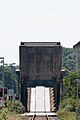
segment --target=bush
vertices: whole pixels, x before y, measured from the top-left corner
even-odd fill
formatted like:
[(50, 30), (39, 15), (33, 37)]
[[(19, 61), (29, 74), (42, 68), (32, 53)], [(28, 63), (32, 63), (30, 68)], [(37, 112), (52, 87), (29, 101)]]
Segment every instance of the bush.
[(70, 111), (74, 111), (75, 113), (76, 107), (76, 100), (72, 98), (69, 98), (67, 101), (67, 103), (66, 108)]
[(12, 111), (10, 112), (15, 112), (19, 114), (21, 114), (25, 112), (25, 108), (22, 103), (18, 100), (14, 100), (16, 101), (8, 101), (7, 107), (8, 105), (8, 110)]
[(76, 115), (75, 112), (71, 112), (68, 110), (64, 108), (63, 109), (59, 109), (57, 113), (58, 113), (60, 120), (75, 120), (76, 119)]
[(75, 111), (76, 107), (76, 100), (73, 98), (66, 98), (66, 99), (62, 101), (61, 106), (66, 109), (70, 111)]
[(0, 110), (0, 120), (7, 120), (7, 110), (5, 108), (4, 110)]

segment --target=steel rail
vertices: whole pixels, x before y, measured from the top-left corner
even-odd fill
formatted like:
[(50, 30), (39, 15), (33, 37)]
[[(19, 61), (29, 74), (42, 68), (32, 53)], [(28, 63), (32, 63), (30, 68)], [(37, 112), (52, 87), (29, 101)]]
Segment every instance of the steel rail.
[[(41, 117), (46, 118), (46, 120), (50, 120), (49, 116), (48, 115), (42, 116)], [(35, 120), (36, 118), (37, 117), (37, 120), (38, 120), (38, 116), (36, 116), (35, 114), (33, 116), (31, 120)], [(40, 116), (39, 117), (40, 117)]]
[(35, 120), (36, 115), (34, 114), (31, 120)]
[(47, 120), (50, 120), (49, 116), (47, 114), (46, 116)]

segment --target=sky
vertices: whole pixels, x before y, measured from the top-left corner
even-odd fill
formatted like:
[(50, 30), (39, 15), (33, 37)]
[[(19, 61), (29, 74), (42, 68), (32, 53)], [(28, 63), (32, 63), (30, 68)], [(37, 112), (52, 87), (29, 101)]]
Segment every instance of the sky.
[(2, 57), (3, 55), (5, 63), (10, 63), (10, 64), (14, 62), (17, 64), (19, 64), (19, 46), (21, 41), (24, 42), (61, 42), (61, 45), (64, 47), (72, 48), (80, 39), (80, 0), (0, 0), (0, 57)]

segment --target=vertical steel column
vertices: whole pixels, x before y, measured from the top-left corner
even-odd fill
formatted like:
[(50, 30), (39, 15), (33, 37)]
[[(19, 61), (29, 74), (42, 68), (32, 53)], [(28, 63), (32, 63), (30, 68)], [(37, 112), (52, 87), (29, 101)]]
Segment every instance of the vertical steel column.
[(21, 86), (20, 85), (21, 74), (20, 71), (21, 73), (20, 69), (16, 69), (17, 79), (18, 87), (17, 85), (18, 88), (17, 93), (19, 97), (20, 100), (21, 96), (20, 97), (21, 93), (21, 89), (20, 91)]
[(76, 81), (77, 86), (76, 87), (76, 120), (78, 120), (78, 78)]
[(13, 94), (14, 92), (14, 78), (13, 80), (14, 75), (13, 75), (15, 71), (15, 67), (13, 65), (17, 64), (15, 63), (11, 63), (10, 65), (12, 74), (11, 78), (12, 76), (12, 84)]
[(27, 106), (27, 92), (26, 85), (25, 81), (22, 81), (21, 84), (21, 102), (23, 103), (23, 107), (24, 106), (26, 111), (28, 111)]
[[(4, 88), (5, 84), (4, 77), (4, 57), (0, 57), (0, 59), (2, 59), (1, 63), (3, 63), (2, 70), (2, 84), (3, 94), (2, 101), (4, 104)], [(4, 107), (6, 105), (1, 106)]]
[[(3, 63), (2, 76), (2, 83), (3, 93), (3, 97), (2, 100), (4, 104), (4, 85), (5, 87), (4, 78), (4, 57), (3, 59)], [(5, 104), (2, 106), (5, 107)]]

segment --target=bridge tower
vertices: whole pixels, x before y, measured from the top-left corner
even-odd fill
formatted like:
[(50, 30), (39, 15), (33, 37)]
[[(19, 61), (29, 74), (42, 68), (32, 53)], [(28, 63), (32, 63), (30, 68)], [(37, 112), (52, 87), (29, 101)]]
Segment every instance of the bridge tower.
[(29, 92), (28, 92), (31, 87), (42, 86), (49, 87), (53, 88), (54, 86), (55, 90), (56, 106), (56, 108), (58, 108), (60, 97), (60, 79), (59, 81), (60, 75), (61, 65), (62, 51), (62, 47), (60, 43), (61, 42), (21, 42), (21, 43), (19, 47), (19, 55), (21, 75), (21, 101), (25, 107), (27, 112), (28, 110), (29, 112), (29, 97)]

